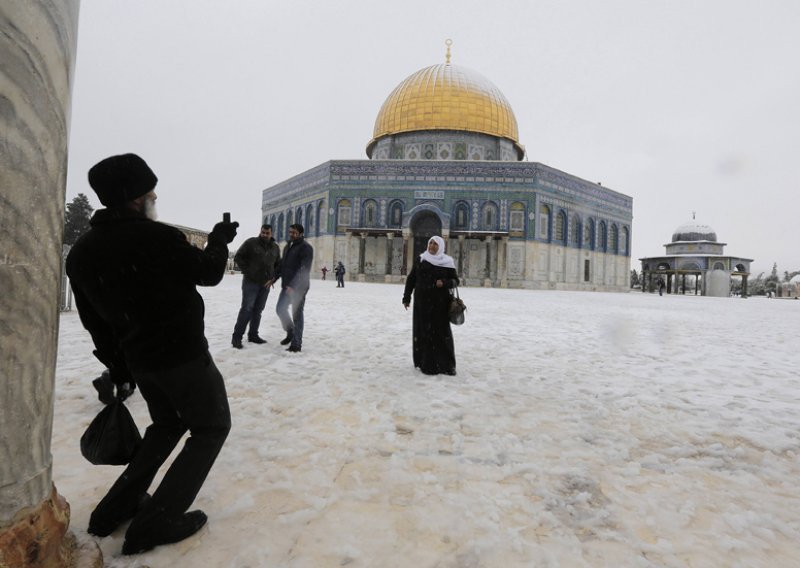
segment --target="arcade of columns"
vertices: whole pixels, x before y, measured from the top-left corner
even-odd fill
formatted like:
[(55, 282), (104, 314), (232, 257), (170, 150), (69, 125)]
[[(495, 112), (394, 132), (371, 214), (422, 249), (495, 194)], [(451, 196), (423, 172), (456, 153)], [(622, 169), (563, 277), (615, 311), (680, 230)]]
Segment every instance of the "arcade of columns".
[[(457, 247), (452, 247), (449, 232), (444, 230), (442, 236), (446, 244), (446, 252), (454, 258), (457, 272), (462, 279), (469, 277), (478, 278), (475, 274), (477, 267), (470, 267), (466, 248), (468, 240), (482, 242), (485, 248), (485, 260), (481, 276), (484, 286), (492, 286), (494, 281), (499, 281), (500, 286), (506, 286), (505, 253), (509, 240), (508, 236), (494, 234), (485, 236), (469, 238), (465, 235), (456, 235)], [(394, 274), (406, 275), (414, 263), (413, 238), (410, 228), (399, 231), (365, 231), (356, 229), (348, 233), (348, 239), (358, 239), (358, 271), (356, 277), (362, 281), (366, 277), (366, 251), (367, 239), (385, 237), (385, 263), (382, 271), (386, 281), (391, 281)], [(398, 267), (393, 264), (395, 238), (402, 238), (402, 264)], [(497, 269), (493, 279), (492, 263), (497, 262)]]

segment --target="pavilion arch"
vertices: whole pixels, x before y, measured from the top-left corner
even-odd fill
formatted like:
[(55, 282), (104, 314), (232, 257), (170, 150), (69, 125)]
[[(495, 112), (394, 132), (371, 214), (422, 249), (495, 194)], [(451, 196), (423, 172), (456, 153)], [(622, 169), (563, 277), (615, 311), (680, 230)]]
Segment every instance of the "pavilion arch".
[(718, 262), (714, 262), (712, 269), (715, 270), (725, 270), (726, 268), (723, 262), (717, 261)]
[(701, 271), (701, 269), (697, 262), (683, 262), (678, 267), (679, 270), (690, 271)]
[(746, 272), (748, 271), (745, 265), (741, 263), (737, 264), (735, 266), (737, 272)]
[(671, 265), (667, 262), (658, 263), (657, 270), (671, 270)]

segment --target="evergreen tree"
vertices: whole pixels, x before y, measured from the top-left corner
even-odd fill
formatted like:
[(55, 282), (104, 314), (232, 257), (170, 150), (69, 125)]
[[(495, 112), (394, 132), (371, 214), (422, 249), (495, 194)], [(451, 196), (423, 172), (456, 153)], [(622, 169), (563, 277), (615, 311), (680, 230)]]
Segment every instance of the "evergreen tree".
[(777, 268), (777, 263), (774, 263), (772, 271), (770, 275), (765, 280), (765, 286), (766, 292), (774, 294), (776, 290), (779, 279)]
[(88, 231), (90, 227), (89, 223), (93, 210), (86, 195), (80, 192), (66, 207), (65, 220), (64, 244), (69, 245), (73, 245), (81, 235)]

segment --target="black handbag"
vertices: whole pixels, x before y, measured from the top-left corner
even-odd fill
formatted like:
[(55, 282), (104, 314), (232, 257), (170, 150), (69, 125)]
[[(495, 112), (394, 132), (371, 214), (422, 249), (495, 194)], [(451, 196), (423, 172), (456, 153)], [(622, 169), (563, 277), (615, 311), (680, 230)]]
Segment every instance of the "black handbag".
[(450, 323), (454, 325), (462, 325), (465, 320), (465, 312), (467, 308), (464, 303), (460, 298), (457, 285), (454, 289), (455, 293), (451, 292), (451, 299), (448, 314)]
[(91, 422), (80, 439), (80, 447), (82, 455), (91, 463), (97, 465), (124, 465), (129, 463), (140, 446), (142, 438), (133, 418), (121, 398), (116, 398), (113, 402), (105, 406)]

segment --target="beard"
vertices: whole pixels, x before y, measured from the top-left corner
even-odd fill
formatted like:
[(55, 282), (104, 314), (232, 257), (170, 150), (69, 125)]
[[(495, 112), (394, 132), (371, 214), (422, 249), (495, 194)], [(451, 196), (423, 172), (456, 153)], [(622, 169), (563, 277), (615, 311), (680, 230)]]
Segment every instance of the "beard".
[(147, 218), (151, 220), (156, 221), (158, 217), (155, 200), (146, 199), (144, 202), (144, 213)]

